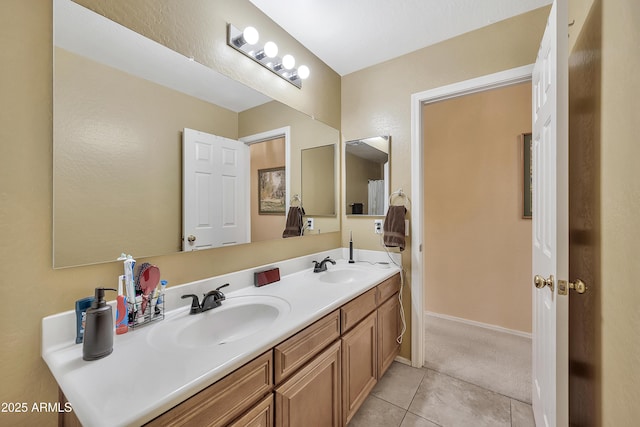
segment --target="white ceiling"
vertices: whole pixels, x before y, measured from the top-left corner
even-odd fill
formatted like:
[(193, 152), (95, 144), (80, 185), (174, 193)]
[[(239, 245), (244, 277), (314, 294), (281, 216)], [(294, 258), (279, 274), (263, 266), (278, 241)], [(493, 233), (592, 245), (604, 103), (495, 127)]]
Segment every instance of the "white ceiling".
[(249, 0), (257, 7), (340, 75), (345, 75), (453, 37), (523, 13), (550, 4), (552, 0), (293, 0)]

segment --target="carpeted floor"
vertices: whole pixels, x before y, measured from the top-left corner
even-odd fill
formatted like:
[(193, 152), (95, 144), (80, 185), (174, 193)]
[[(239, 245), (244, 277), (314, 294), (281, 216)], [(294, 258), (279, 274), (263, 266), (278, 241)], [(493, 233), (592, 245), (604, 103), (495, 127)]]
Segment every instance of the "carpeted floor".
[(425, 367), (443, 373), (526, 403), (531, 403), (531, 339), (439, 317), (425, 315)]

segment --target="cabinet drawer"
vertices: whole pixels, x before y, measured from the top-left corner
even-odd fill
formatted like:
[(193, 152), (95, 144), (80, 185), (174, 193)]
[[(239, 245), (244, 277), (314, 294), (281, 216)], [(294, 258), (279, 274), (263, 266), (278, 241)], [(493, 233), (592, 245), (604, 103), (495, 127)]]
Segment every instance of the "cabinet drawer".
[(351, 328), (356, 325), (359, 321), (363, 319), (376, 308), (377, 304), (376, 298), (377, 292), (377, 288), (373, 288), (345, 305), (341, 309), (341, 331), (344, 333)]
[(401, 275), (397, 274), (392, 277), (386, 280), (377, 286), (378, 295), (377, 296), (377, 305), (379, 305), (386, 301), (387, 299), (396, 293), (400, 291), (400, 276)]
[(250, 362), (192, 397), (148, 423), (147, 426), (178, 426), (187, 425), (210, 426), (220, 426), (225, 425), (243, 413), (271, 391), (273, 387), (272, 378), (272, 352), (269, 351)]
[(275, 383), (278, 384), (288, 377), (305, 363), (334, 341), (340, 337), (340, 313), (337, 309), (336, 311), (326, 316), (282, 343), (275, 347), (274, 354)]
[(230, 427), (272, 427), (274, 422), (274, 399), (273, 394), (269, 394), (268, 396), (235, 421), (228, 426)]

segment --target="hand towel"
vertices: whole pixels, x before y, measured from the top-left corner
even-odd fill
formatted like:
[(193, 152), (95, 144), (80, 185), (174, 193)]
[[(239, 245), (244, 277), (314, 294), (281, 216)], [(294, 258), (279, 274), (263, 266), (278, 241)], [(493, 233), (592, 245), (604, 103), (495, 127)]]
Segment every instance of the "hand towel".
[(383, 242), (386, 247), (399, 247), (400, 251), (405, 250), (405, 218), (406, 210), (405, 206), (390, 206), (385, 219), (383, 227)]
[(286, 227), (283, 233), (282, 237), (284, 238), (300, 236), (302, 235), (303, 219), (303, 211), (300, 207), (296, 206), (289, 207), (286, 223)]

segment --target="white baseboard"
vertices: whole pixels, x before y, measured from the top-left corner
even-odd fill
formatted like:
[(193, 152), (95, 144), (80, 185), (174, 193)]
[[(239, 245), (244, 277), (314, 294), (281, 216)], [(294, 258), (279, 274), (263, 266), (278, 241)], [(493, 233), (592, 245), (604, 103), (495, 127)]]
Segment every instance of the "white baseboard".
[(520, 331), (506, 328), (499, 326), (475, 321), (429, 311), (425, 311), (424, 314), (426, 316), (430, 316), (458, 322), (480, 327), (487, 329), (510, 334), (530, 339), (532, 338), (532, 334), (530, 333)]
[(412, 366), (412, 364), (410, 360), (405, 358), (401, 356), (396, 356), (394, 360), (400, 363), (410, 366)]

